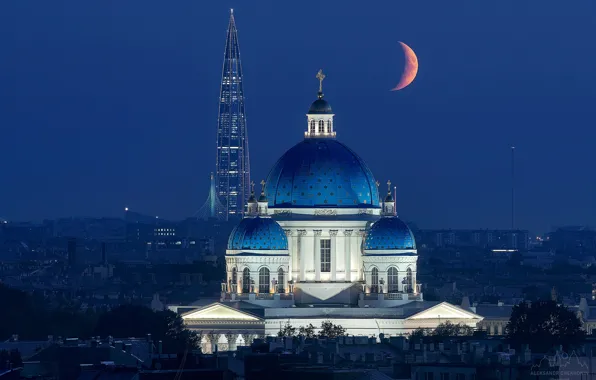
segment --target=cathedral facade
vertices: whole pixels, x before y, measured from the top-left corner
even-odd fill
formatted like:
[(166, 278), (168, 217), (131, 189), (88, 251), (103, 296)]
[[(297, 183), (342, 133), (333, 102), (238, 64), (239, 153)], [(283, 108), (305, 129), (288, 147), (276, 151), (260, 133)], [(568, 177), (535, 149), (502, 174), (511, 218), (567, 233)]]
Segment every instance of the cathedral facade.
[(222, 284), (221, 302), (183, 314), (186, 325), (205, 335), (204, 344), (219, 344), (230, 349), (235, 345), (248, 343), (252, 337), (277, 334), (282, 324), (289, 323), (295, 327), (311, 324), (318, 328), (322, 321), (329, 320), (346, 328), (349, 335), (377, 336), (382, 333), (387, 336), (405, 334), (419, 327), (434, 328), (441, 322), (465, 323), (474, 327), (482, 318), (471, 311), (446, 303), (423, 301), (422, 285), (417, 282), (417, 250), (413, 233), (397, 215), (389, 181), (384, 195), (367, 164), (352, 150), (337, 139), (332, 108), (324, 98), (322, 90), (323, 75), (320, 70), (317, 76), (320, 82), (318, 96), (308, 110), (303, 140), (288, 150), (272, 167), (266, 181), (262, 181), (260, 195), (255, 194), (253, 186), (244, 217), (231, 233), (226, 253), (226, 282)]

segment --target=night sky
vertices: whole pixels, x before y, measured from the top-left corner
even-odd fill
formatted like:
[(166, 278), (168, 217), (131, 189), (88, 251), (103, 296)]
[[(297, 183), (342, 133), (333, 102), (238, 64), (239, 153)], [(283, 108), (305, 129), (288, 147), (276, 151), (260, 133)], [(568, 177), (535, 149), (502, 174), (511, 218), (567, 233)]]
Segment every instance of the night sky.
[[(287, 1), (105, 0), (39, 1), (7, 0), (0, 1), (0, 150), (2, 157), (0, 192), (0, 216), (10, 220), (37, 220), (68, 216), (122, 216), (124, 207), (173, 220), (192, 215), (207, 198), (210, 171), (214, 170), (218, 94), (229, 9), (234, 7), (244, 72), (247, 118), (253, 180), (259, 182), (281, 154), (302, 138), (309, 104), (316, 98), (318, 68), (325, 70), (324, 92), (335, 113), (335, 127), (339, 138), (363, 157), (381, 184), (390, 179), (397, 184), (397, 205), (400, 216), (422, 228), (508, 228), (510, 224), (510, 145), (516, 145), (517, 226), (539, 233), (561, 224), (596, 224), (595, 124), (596, 110), (596, 4), (593, 0), (491, 1)], [(398, 93), (388, 91), (397, 83), (404, 58), (397, 41), (404, 41), (416, 52), (421, 67), (413, 84)]]

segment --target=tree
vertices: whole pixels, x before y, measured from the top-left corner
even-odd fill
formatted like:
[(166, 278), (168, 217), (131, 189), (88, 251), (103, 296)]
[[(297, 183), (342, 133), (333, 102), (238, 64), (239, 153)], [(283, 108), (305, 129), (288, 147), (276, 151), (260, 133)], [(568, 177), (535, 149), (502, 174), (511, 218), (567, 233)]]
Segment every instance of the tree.
[(182, 319), (179, 315), (169, 310), (159, 311), (156, 312), (144, 306), (132, 305), (121, 305), (100, 316), (95, 329), (95, 335), (105, 336), (110, 335), (117, 337), (139, 337), (151, 334), (154, 341), (162, 340), (164, 352), (183, 352), (187, 349), (193, 349), (198, 346), (199, 340), (197, 334), (189, 330), (185, 329)]
[(296, 328), (291, 325), (288, 320), (284, 326), (282, 328), (280, 325), (280, 329), (278, 333), (278, 337), (292, 337), (296, 335)]
[(522, 302), (513, 308), (506, 330), (507, 339), (513, 347), (519, 349), (522, 344), (529, 344), (532, 351), (541, 352), (546, 352), (556, 346), (561, 345), (566, 350), (577, 345), (582, 342), (585, 337), (585, 333), (582, 329), (581, 322), (574, 313), (565, 307), (551, 300), (540, 300), (530, 303)]
[(440, 337), (468, 336), (471, 336), (473, 333), (473, 328), (467, 325), (461, 323), (455, 324), (447, 320), (446, 322), (439, 324), (432, 333), (433, 336)]
[(340, 325), (336, 325), (331, 322), (332, 321), (327, 320), (322, 322), (321, 327), (321, 331), (319, 335), (322, 336), (333, 339), (338, 337), (340, 336), (344, 336), (347, 330)]
[(310, 323), (305, 327), (306, 326), (301, 326), (299, 329), (299, 335), (304, 337), (307, 338), (315, 338), (316, 334), (315, 333), (315, 327), (311, 324)]
[(418, 328), (414, 330), (409, 334), (410, 339), (419, 340), (428, 335), (429, 333), (428, 329), (420, 328)]

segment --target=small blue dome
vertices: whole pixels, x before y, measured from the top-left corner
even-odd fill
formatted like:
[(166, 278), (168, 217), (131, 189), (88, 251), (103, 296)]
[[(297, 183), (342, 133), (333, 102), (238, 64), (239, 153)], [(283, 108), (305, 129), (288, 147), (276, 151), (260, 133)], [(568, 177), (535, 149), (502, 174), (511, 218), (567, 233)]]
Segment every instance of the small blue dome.
[(349, 208), (379, 207), (379, 196), (374, 177), (365, 162), (354, 152), (346, 146), (335, 139), (327, 138), (307, 138), (290, 149), (281, 157), (271, 170), (267, 178), (265, 189), (269, 202), (269, 207), (294, 208), (330, 207)]
[(245, 217), (233, 230), (229, 236), (228, 245), (228, 250), (288, 250), (288, 245), (287, 238), (285, 232), (279, 224), (274, 219), (268, 218), (257, 217)]
[(319, 99), (315, 100), (311, 105), (309, 109), (308, 114), (333, 114), (332, 109), (330, 105), (327, 101), (322, 98), (322, 94), (319, 94)]
[(373, 224), (368, 230), (366, 234), (364, 246), (364, 250), (395, 250), (416, 249), (415, 239), (410, 229), (402, 220), (397, 217), (383, 217)]

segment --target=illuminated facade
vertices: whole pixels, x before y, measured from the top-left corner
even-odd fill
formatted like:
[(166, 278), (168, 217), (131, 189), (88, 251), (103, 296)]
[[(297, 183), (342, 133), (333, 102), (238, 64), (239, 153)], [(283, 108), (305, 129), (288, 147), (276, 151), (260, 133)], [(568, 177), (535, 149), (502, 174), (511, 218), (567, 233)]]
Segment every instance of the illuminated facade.
[[(380, 196), (377, 182), (365, 162), (352, 150), (337, 140), (332, 109), (322, 93), (323, 74), (319, 72), (320, 85), (318, 97), (309, 108), (304, 139), (286, 152), (272, 167), (257, 199), (253, 189), (248, 200), (245, 217), (230, 234), (226, 256), (226, 282), (222, 284), (221, 303), (210, 305), (210, 316), (201, 316), (201, 309), (182, 316), (188, 326), (203, 333), (214, 334), (210, 329), (222, 320), (210, 321), (219, 316), (214, 310), (221, 309), (223, 315), (234, 314), (234, 318), (246, 318), (247, 323), (263, 325), (261, 335), (275, 335), (288, 320), (295, 327), (312, 324), (318, 327), (323, 320), (331, 319), (345, 327), (349, 335), (397, 335), (407, 333), (418, 327), (436, 327), (442, 318), (475, 326), (482, 318), (470, 311), (445, 303), (423, 301), (421, 286), (417, 281), (417, 252), (415, 239), (410, 229), (397, 215), (389, 181), (386, 196)], [(208, 336), (204, 344), (218, 343), (221, 333), (216, 342)], [(249, 343), (254, 330), (243, 337)], [(237, 344), (237, 338), (231, 337), (229, 343)]]
[(242, 216), (249, 191), (250, 175), (250, 168), (248, 142), (246, 123), (243, 78), (237, 32), (233, 12), (231, 12), (227, 33), (226, 45), (224, 55), (219, 103), (219, 113), (217, 135), (216, 181), (217, 195), (224, 206), (222, 210), (217, 210), (218, 214), (224, 214), (226, 221), (229, 216)]

